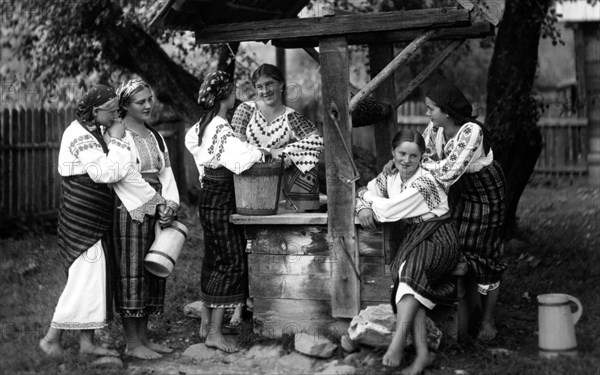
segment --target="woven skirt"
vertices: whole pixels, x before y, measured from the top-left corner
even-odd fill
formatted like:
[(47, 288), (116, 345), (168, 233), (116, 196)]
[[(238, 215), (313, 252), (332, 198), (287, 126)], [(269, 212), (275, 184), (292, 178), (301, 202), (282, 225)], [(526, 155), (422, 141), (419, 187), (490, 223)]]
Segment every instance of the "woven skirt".
[[(114, 213), (114, 221), (110, 235), (110, 244), (114, 250), (115, 257), (114, 261), (117, 265), (118, 273), (116, 279), (115, 304), (116, 310), (122, 317), (131, 318), (145, 317), (151, 314), (159, 314), (163, 312), (166, 286), (166, 279), (157, 276), (147, 271), (144, 266), (144, 259), (155, 239), (155, 225), (158, 217), (146, 215), (141, 223), (134, 222), (126, 209), (117, 196)], [(161, 184), (150, 184), (159, 194), (161, 191)]]
[(473, 273), (478, 284), (490, 284), (500, 281), (501, 277), (507, 266), (502, 260), (503, 252), (503, 234), (506, 211), (506, 184), (504, 175), (498, 161), (494, 162), (477, 173), (465, 174), (451, 187), (449, 196), (452, 209), (452, 216), (456, 221), (460, 246), (468, 264), (469, 272)]
[(405, 283), (417, 293), (434, 303), (452, 303), (455, 298), (455, 284), (451, 279), (451, 273), (455, 268), (459, 259), (459, 252), (455, 226), (451, 220), (432, 220), (421, 223), (408, 225), (404, 236), (394, 259), (391, 264), (391, 268), (394, 281), (394, 290), (392, 294), (392, 305), (395, 309), (396, 299), (395, 301), (396, 292), (399, 283)]
[(207, 307), (218, 308), (234, 307), (243, 304), (248, 294), (247, 256), (245, 252), (246, 242), (242, 227), (230, 223), (229, 219), (231, 215), (235, 213), (235, 198), (233, 180), (233, 174), (224, 168), (207, 169), (202, 181), (202, 188), (199, 195), (199, 214), (204, 233), (204, 255), (202, 263), (200, 299)]
[(298, 210), (298, 212), (313, 211), (319, 210), (319, 184), (317, 166), (303, 174), (297, 167), (293, 165), (285, 170), (283, 178), (283, 190), (286, 201), (286, 207), (291, 210), (295, 206)]

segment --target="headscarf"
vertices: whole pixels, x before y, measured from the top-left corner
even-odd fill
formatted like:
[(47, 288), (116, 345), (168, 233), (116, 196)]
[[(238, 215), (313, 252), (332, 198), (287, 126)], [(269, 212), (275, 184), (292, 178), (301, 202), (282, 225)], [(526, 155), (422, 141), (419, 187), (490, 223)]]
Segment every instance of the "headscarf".
[(471, 104), (461, 91), (455, 86), (449, 83), (440, 83), (429, 90), (425, 96), (429, 98), (446, 113), (459, 122), (458, 126), (468, 122), (473, 122), (477, 124), (481, 127), (483, 134), (483, 145), (485, 154), (488, 154), (491, 147), (489, 133), (486, 127), (481, 123), (475, 120), (477, 116), (473, 116), (473, 109)]
[(94, 116), (93, 115), (93, 109), (100, 107), (109, 107), (112, 103), (112, 102), (117, 100), (117, 96), (112, 88), (102, 85), (94, 85), (78, 100), (76, 107), (76, 117), (81, 124), (88, 127), (95, 126), (93, 123)]
[(124, 111), (126, 106), (129, 104), (131, 96), (135, 94), (145, 88), (151, 90), (151, 87), (144, 81), (140, 79), (132, 79), (124, 83), (117, 89), (117, 93), (119, 102), (120, 111)]
[(215, 71), (206, 76), (200, 88), (198, 96), (198, 103), (202, 109), (209, 110), (213, 108), (216, 102), (220, 101), (225, 98), (225, 94), (227, 94), (233, 82), (232, 78), (227, 72), (221, 71)]
[(470, 120), (475, 118), (472, 114), (473, 110), (472, 105), (458, 88), (452, 84), (448, 83), (443, 83), (435, 86), (427, 92), (426, 96), (435, 102), (437, 106), (450, 115), (455, 118), (462, 121), (467, 119)]

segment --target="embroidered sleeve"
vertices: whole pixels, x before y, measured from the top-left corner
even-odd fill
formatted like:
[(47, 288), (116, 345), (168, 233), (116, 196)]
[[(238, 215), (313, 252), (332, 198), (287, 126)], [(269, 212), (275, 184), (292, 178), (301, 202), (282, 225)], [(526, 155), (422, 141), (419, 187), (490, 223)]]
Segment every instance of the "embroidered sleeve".
[(432, 210), (439, 206), (442, 200), (441, 199), (436, 183), (430, 179), (426, 177), (420, 177), (411, 183), (410, 187), (416, 189), (420, 193), (428, 208)]
[(237, 138), (229, 125), (225, 123), (217, 124), (217, 129), (213, 136), (211, 144), (209, 148), (209, 154), (214, 156), (213, 161), (219, 166), (223, 166), (233, 172), (239, 174), (248, 169), (254, 164), (263, 160), (263, 155), (259, 149)]
[(423, 133), (423, 137), (425, 141), (426, 150), (423, 155), (423, 159), (429, 159), (432, 161), (436, 161), (441, 159), (437, 152), (436, 144), (435, 142), (437, 134), (438, 129), (435, 128), (431, 122), (430, 122), (426, 128)]
[(293, 134), (293, 138), (298, 140), (285, 146), (284, 151), (292, 160), (297, 167), (304, 173), (310, 170), (316, 166), (318, 162), (320, 154), (324, 146), (323, 137), (319, 134), (315, 125), (303, 116), (294, 111), (287, 116), (288, 122)]
[(361, 210), (367, 208), (371, 208), (372, 204), (372, 196), (388, 198), (387, 180), (388, 176), (381, 172), (377, 177), (369, 182), (366, 187), (361, 188), (357, 193), (356, 207), (355, 212), (357, 213)]
[(449, 142), (446, 146), (446, 152), (447, 156), (442, 160), (435, 162), (428, 161), (423, 165), (432, 173), (436, 180), (446, 187), (450, 187), (455, 182), (463, 175), (469, 166), (474, 160), (476, 150), (481, 146), (483, 139), (483, 135), (480, 127), (473, 123), (466, 123), (460, 130), (456, 138)]
[(232, 123), (231, 124), (236, 137), (246, 142), (246, 129), (254, 111), (253, 107), (246, 103), (241, 103), (237, 108), (232, 119)]
[(119, 166), (129, 161), (131, 149), (126, 142), (112, 138), (108, 145), (109, 153), (105, 154), (99, 142), (90, 134), (83, 134), (78, 136), (69, 143), (69, 151), (80, 161), (84, 171), (89, 175), (92, 180), (98, 183), (114, 183), (120, 180), (126, 176), (127, 171)]

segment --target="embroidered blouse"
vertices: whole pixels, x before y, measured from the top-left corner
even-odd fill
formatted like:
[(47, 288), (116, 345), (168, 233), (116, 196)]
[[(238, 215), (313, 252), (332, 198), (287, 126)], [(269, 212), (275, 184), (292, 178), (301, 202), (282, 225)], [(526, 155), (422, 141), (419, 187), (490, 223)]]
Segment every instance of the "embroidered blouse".
[(402, 220), (412, 224), (422, 222), (448, 213), (449, 209), (447, 196), (443, 187), (436, 180), (431, 173), (420, 167), (411, 178), (403, 182), (398, 172), (389, 176), (381, 173), (366, 186), (358, 190), (356, 204), (356, 213), (363, 209), (369, 208), (373, 210), (376, 220), (380, 222), (391, 222)]
[[(151, 132), (147, 137), (142, 137), (126, 129), (124, 140), (129, 144), (131, 151), (129, 161), (122, 167), (132, 173), (122, 180), (112, 186), (134, 221), (142, 222), (145, 215), (153, 216), (156, 212), (156, 205), (165, 204), (176, 212), (179, 207), (180, 198), (171, 165), (168, 151), (165, 147), (165, 152), (160, 151), (157, 140)], [(160, 195), (147, 181), (142, 178), (141, 173), (157, 173), (161, 188)], [(164, 139), (159, 134), (164, 145)]]
[(476, 173), (493, 162), (493, 153), (491, 148), (486, 156), (483, 145), (483, 132), (481, 128), (478, 124), (469, 122), (462, 125), (457, 134), (452, 138), (446, 142), (443, 128), (435, 126), (430, 122), (423, 134), (425, 140), (426, 148), (422, 165), (426, 169), (430, 171), (437, 180), (447, 188), (457, 181), (464, 173)]
[(187, 148), (193, 156), (200, 173), (200, 181), (202, 181), (205, 168), (215, 169), (223, 166), (237, 175), (248, 169), (257, 162), (265, 161), (262, 153), (259, 148), (237, 138), (227, 120), (219, 116), (215, 116), (211, 122), (207, 125), (202, 136), (202, 141), (199, 145), (198, 133), (199, 135), (199, 122), (192, 126), (188, 131), (185, 138), (185, 144)]
[(131, 150), (128, 144), (121, 140), (115, 138), (111, 138), (108, 144), (108, 154), (105, 153), (98, 139), (91, 134), (91, 129), (87, 129), (75, 119), (66, 129), (63, 134), (58, 159), (58, 171), (61, 176), (71, 176), (88, 174), (93, 181), (97, 183), (111, 183), (119, 181), (127, 175), (128, 171), (122, 168), (122, 164), (130, 159)]
[(236, 110), (232, 120), (232, 127), (237, 137), (255, 146), (269, 150), (283, 148), (283, 152), (288, 155), (295, 165), (302, 173), (306, 173), (317, 165), (320, 153), (323, 149), (323, 139), (315, 125), (303, 116), (291, 108), (285, 107), (286, 111), (269, 123), (259, 109), (256, 103), (251, 101), (240, 104)]

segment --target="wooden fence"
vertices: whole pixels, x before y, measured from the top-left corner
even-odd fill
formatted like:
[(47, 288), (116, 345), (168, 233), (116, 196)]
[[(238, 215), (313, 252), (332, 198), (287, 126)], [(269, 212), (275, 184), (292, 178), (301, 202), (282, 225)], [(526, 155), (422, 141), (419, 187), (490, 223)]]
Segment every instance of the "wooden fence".
[[(5, 217), (31, 215), (42, 216), (55, 214), (59, 205), (61, 177), (58, 173), (58, 156), (62, 134), (67, 126), (75, 119), (74, 106), (66, 106), (59, 108), (5, 108), (1, 110), (0, 125), (0, 216)], [(176, 130), (180, 124), (173, 123), (159, 126), (159, 131), (165, 139), (168, 148), (175, 151), (180, 148)], [(183, 170), (183, 163), (178, 160), (180, 152), (170, 152), (176, 180)]]
[[(60, 194), (60, 179), (57, 162), (61, 136), (65, 128), (76, 117), (72, 105), (60, 108), (43, 109), (7, 108), (1, 110), (0, 123), (0, 216), (35, 215), (54, 214), (59, 204)], [(543, 139), (544, 147), (536, 165), (535, 173), (546, 175), (581, 175), (587, 173), (587, 119), (571, 117), (550, 117), (541, 119), (539, 124)], [(169, 123), (157, 127), (165, 139), (169, 148), (175, 175), (182, 197), (186, 194), (190, 184), (195, 183), (197, 174), (191, 157), (186, 157), (182, 138), (178, 136), (181, 123)], [(398, 127), (411, 127), (421, 131), (425, 128), (428, 120), (424, 115), (425, 111), (423, 103), (404, 103), (398, 110)]]

